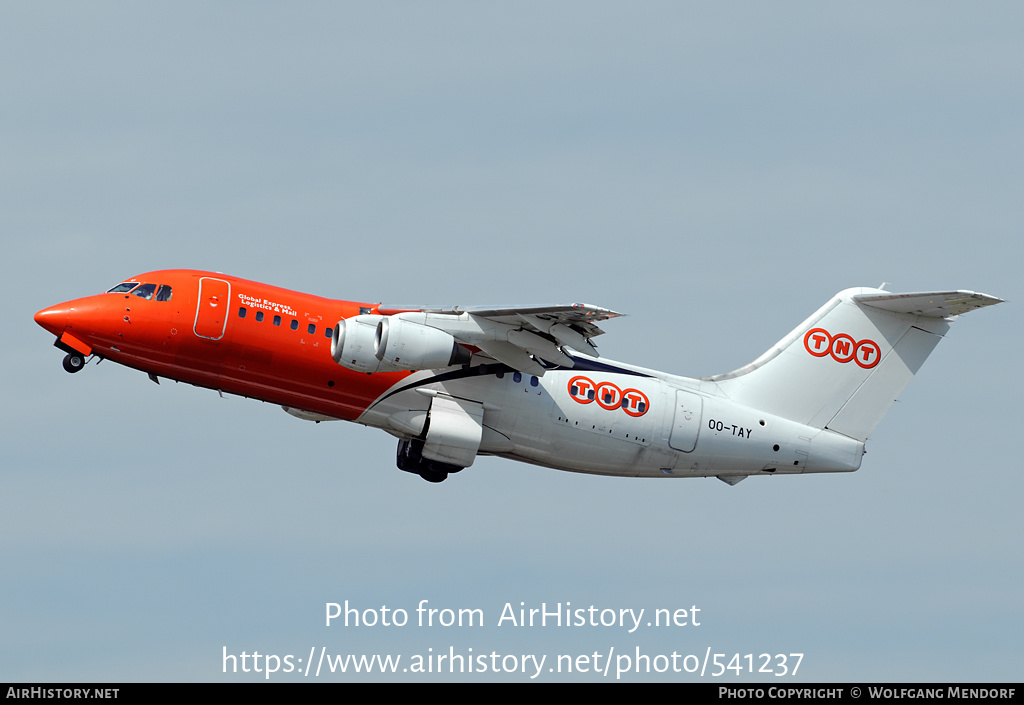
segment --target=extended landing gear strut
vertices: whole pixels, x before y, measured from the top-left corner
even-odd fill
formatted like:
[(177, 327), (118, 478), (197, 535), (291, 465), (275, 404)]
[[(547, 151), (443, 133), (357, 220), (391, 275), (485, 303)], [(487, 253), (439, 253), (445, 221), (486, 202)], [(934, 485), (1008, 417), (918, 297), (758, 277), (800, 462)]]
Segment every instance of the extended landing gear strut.
[(81, 353), (75, 352), (67, 354), (63, 361), (63, 366), (66, 371), (70, 373), (75, 373), (84, 368), (87, 359)]
[(400, 470), (416, 474), (428, 482), (437, 483), (444, 481), (449, 474), (461, 471), (462, 467), (428, 459), (421, 456), (424, 443), (422, 439), (403, 439), (399, 441), (397, 452), (397, 465)]

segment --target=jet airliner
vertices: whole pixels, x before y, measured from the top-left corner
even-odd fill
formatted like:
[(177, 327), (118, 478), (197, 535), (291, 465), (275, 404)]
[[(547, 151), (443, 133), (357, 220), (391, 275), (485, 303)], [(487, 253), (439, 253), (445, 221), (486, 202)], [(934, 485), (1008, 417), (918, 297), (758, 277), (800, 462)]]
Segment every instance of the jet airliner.
[(732, 485), (752, 475), (856, 471), (860, 467), (867, 438), (953, 322), (961, 314), (1003, 301), (991, 296), (964, 290), (895, 294), (879, 289), (853, 287), (837, 294), (761, 356), (735, 372), (691, 379), (604, 359), (593, 342), (604, 331), (597, 325), (622, 314), (587, 304), (477, 308), (404, 307), (324, 298), (216, 273), (190, 270), (164, 270), (138, 275), (99, 294), (48, 307), (34, 315), (37, 323), (56, 337), (67, 372), (79, 372), (90, 358), (108, 359), (148, 374), (276, 404), (292, 415), (309, 421), (347, 420), (382, 429), (398, 438), (397, 467), (435, 483), (473, 464), (477, 455), (493, 455), (566, 471), (629, 477), (716, 477)]

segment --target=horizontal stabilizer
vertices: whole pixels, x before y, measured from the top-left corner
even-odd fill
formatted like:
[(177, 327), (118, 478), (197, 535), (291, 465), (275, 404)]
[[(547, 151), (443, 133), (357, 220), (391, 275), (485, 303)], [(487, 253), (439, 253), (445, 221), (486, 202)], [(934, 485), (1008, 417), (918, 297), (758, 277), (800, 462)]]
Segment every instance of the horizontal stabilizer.
[(979, 308), (1004, 302), (1003, 300), (989, 295), (965, 290), (958, 291), (893, 294), (888, 293), (860, 294), (850, 297), (857, 303), (896, 313), (914, 314), (928, 317), (945, 318), (960, 315)]

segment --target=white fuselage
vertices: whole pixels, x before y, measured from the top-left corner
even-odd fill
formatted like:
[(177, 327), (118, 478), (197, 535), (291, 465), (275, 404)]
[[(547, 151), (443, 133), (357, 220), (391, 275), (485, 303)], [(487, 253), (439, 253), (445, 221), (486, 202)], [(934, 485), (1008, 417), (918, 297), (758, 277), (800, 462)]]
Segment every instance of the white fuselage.
[(859, 468), (864, 449), (863, 443), (827, 430), (817, 429), (738, 404), (719, 394), (715, 382), (679, 377), (618, 363), (575, 358), (586, 363), (569, 370), (554, 369), (539, 377), (513, 371), (491, 372), (487, 365), (480, 368), (482, 374), (453, 375), (426, 371), (417, 373), (380, 398), (358, 420), (401, 436), (391, 418), (407, 418), (418, 409), (425, 418), (434, 395), (446, 395), (483, 404), (483, 433), (478, 452), (574, 472), (635, 477), (693, 476), (741, 477), (754, 474), (854, 471)]

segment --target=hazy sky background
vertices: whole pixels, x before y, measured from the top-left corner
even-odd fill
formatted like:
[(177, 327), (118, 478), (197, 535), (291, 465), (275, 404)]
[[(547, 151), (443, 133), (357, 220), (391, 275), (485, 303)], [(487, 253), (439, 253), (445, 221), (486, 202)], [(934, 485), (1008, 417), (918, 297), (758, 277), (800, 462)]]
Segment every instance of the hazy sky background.
[[(258, 680), (257, 674), (223, 675), (221, 653), (384, 653), (540, 654), (645, 653), (805, 653), (796, 681), (1019, 681), (1024, 648), (1020, 370), (1024, 183), (1024, 10), (1020, 3), (588, 3), (8, 3), (0, 30), (0, 227), (6, 246), (0, 281), (6, 363), (0, 373), (0, 681)], [(568, 474), (487, 457), (438, 486), (394, 468), (394, 438), (359, 425), (299, 422), (274, 406), (164, 381), (107, 362), (67, 376), (50, 336), (31, 320), (40, 308), (100, 291), (140, 272), (175, 267), (210, 269), (330, 297), (419, 304), (591, 303), (631, 314), (606, 324), (599, 349), (607, 357), (694, 377), (728, 371), (750, 362), (841, 288), (889, 283), (893, 292), (966, 287), (1010, 300), (959, 320), (870, 440), (862, 469), (849, 475), (751, 478), (732, 488), (717, 480), (631, 480)], [(701, 627), (667, 629), (496, 627), (504, 603), (609, 608), (701, 608)], [(481, 629), (325, 628), (324, 603), (348, 601), (362, 608), (481, 608), (488, 619)]]

